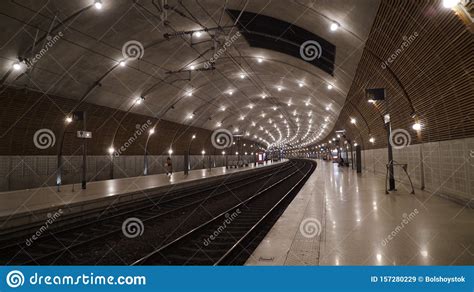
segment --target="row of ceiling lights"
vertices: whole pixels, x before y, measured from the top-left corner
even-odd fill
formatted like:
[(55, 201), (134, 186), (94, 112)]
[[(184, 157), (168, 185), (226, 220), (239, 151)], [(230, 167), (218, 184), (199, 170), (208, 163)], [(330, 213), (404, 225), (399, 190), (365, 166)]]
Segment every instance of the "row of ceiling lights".
[[(445, 7), (452, 7), (458, 4), (460, 1), (452, 0), (444, 0), (443, 3)], [(330, 31), (336, 31), (340, 26), (338, 23), (333, 21), (330, 25)], [(98, 0), (95, 0), (94, 4), (95, 8), (100, 10), (103, 6), (102, 1)], [(22, 69), (21, 63), (13, 63), (13, 70), (18, 70)], [(417, 130), (421, 129), (421, 125), (418, 123), (413, 124), (413, 129)], [(136, 104), (141, 104), (144, 99), (142, 96), (136, 99)], [(123, 60), (119, 62), (119, 66), (124, 67), (127, 63)], [(72, 117), (66, 117), (66, 122), (68, 123), (72, 122)], [(261, 57), (257, 57), (258, 63), (262, 63), (264, 59)], [(243, 80), (246, 76), (243, 72), (238, 76)], [(334, 87), (330, 84), (327, 84), (327, 89), (331, 90)], [(202, 33), (199, 31), (195, 33), (195, 36), (200, 37)], [(283, 89), (280, 85), (276, 88), (280, 93)], [(303, 87), (305, 83), (299, 82), (298, 85), (299, 87)], [(188, 96), (192, 96), (192, 91), (188, 91), (186, 95)], [(149, 130), (150, 135), (154, 133), (154, 128)], [(325, 108), (328, 112), (330, 109), (330, 105)], [(191, 65), (191, 70), (195, 70), (195, 66)], [(193, 114), (188, 116), (188, 118), (192, 118), (194, 116), (194, 112)], [(355, 119), (351, 119), (351, 123), (355, 124)], [(310, 102), (305, 102), (306, 106), (308, 106)], [(261, 98), (265, 98), (266, 96), (264, 93)], [(287, 105), (291, 106), (291, 100)], [(243, 120), (242, 115), (239, 119)], [(250, 105), (251, 110), (254, 107)], [(232, 94), (232, 92), (229, 93)], [(370, 139), (373, 140), (373, 138)]]

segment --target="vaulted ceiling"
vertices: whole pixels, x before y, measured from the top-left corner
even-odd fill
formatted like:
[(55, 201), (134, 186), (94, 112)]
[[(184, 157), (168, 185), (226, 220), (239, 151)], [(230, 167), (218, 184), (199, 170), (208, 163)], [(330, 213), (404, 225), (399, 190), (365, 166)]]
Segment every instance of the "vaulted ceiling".
[[(79, 104), (86, 102), (208, 129), (224, 128), (252, 139), (272, 145), (287, 144), (302, 146), (317, 142), (325, 137), (333, 127), (345, 102), (380, 3), (375, 0), (358, 0), (316, 1), (304, 0), (280, 1), (260, 0), (256, 1), (156, 0), (129, 1), (125, 0), (102, 0), (100, 9), (90, 0), (65, 1), (14, 0), (1, 2), (0, 21), (2, 29), (0, 36), (0, 74), (3, 84), (72, 99)], [(300, 49), (301, 44), (290, 41), (297, 39), (303, 43), (302, 32), (314, 35), (322, 46), (324, 62), (327, 44), (333, 45), (333, 70), (328, 70), (304, 58), (288, 52)], [(268, 26), (252, 25), (252, 17), (245, 22), (242, 11), (255, 14), (255, 21), (261, 17), (268, 17), (262, 23)], [(11, 69), (19, 59), (24, 61), (19, 70)], [(276, 25), (270, 18), (289, 24), (285, 27)], [(264, 42), (249, 42), (254, 36), (259, 36)], [(281, 50), (281, 42), (286, 42), (287, 51)], [(330, 28), (336, 24), (340, 27), (334, 31)], [(134, 52), (138, 52), (141, 58), (135, 58)]]

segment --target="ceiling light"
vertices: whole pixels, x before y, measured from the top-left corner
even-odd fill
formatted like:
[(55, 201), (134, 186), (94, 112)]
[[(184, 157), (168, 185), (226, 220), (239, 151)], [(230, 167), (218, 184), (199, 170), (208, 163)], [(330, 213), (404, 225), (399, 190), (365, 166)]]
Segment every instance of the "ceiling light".
[(330, 109), (330, 107), (328, 106), (324, 109), (327, 111), (331, 110)]
[(136, 100), (136, 104), (141, 104), (145, 99), (145, 98), (140, 96), (140, 98), (139, 96)]
[(149, 131), (150, 136), (151, 135), (155, 133), (155, 129), (153, 128), (152, 127)]
[(19, 62), (15, 62), (13, 65), (13, 69), (16, 71), (20, 70), (22, 67), (20, 63)]
[(205, 154), (205, 150), (202, 150), (201, 153), (203, 156)]
[(70, 123), (74, 120), (72, 118), (68, 116), (69, 117), (66, 117), (65, 121), (67, 122), (65, 123)]
[(263, 59), (259, 57), (260, 58), (257, 58), (258, 63), (262, 63), (263, 61)]
[(278, 92), (279, 91), (282, 91), (282, 87), (277, 87)]
[(262, 99), (265, 99), (266, 97), (265, 93), (264, 95), (263, 93), (261, 96)]
[(369, 142), (374, 143), (375, 141), (375, 140), (372, 136), (369, 140)]
[(300, 82), (299, 85), (300, 88), (303, 87), (304, 84)]
[(199, 31), (198, 31), (194, 33), (195, 36), (199, 38), (200, 36), (201, 38), (202, 33)]
[(120, 61), (119, 64), (122, 68), (123, 67), (126, 65), (126, 62), (124, 61)]
[(111, 154), (113, 154), (115, 151), (114, 147), (109, 147), (108, 149), (108, 153)]
[(451, 8), (451, 9), (455, 7), (455, 6), (459, 4), (460, 1), (458, 0), (443, 0), (443, 6), (446, 8)]
[(413, 129), (417, 131), (421, 130), (421, 124), (417, 122), (413, 124), (412, 127)]
[(221, 127), (222, 125), (221, 121), (220, 123), (219, 121), (216, 125), (217, 127)]
[(350, 122), (353, 124), (357, 123), (356, 122), (356, 119), (355, 118), (351, 118)]
[(222, 106), (220, 107), (220, 111), (225, 111), (226, 109), (226, 107)]
[(190, 67), (190, 70), (194, 70), (195, 68), (194, 64), (193, 66), (192, 64)]
[(170, 154), (170, 156), (173, 152), (173, 150), (171, 148), (168, 150), (168, 154)]
[(99, 10), (102, 9), (103, 6), (101, 1), (100, 0), (96, 0), (94, 4), (95, 8)]
[(245, 74), (241, 73), (243, 74), (240, 74), (240, 78), (243, 79), (245, 78)]
[(375, 100), (373, 99), (369, 99), (368, 102), (374, 104), (375, 102)]
[(193, 95), (192, 91), (189, 91), (185, 94), (188, 96), (192, 96)]
[(334, 87), (330, 84), (328, 84), (327, 87), (328, 90), (330, 90)]
[(196, 137), (196, 135), (194, 133), (192, 136), (192, 139), (195, 139)]
[(330, 30), (332, 31), (336, 31), (340, 26), (339, 23), (333, 21), (330, 26)]

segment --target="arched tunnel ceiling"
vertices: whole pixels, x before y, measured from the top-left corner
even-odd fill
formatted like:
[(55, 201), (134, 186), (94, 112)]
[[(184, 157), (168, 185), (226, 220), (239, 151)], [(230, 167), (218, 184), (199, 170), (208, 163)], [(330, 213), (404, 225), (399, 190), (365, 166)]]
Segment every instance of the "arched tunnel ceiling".
[[(250, 139), (260, 138), (271, 143), (282, 142), (300, 145), (315, 142), (324, 137), (333, 126), (344, 103), (380, 2), (372, 0), (334, 1), (157, 1), (102, 0), (102, 9), (95, 9), (93, 0), (67, 1), (37, 1), (13, 0), (2, 3), (0, 17), (2, 29), (0, 55), (3, 59), (0, 76), (6, 76), (5, 84), (105, 106), (155, 117), (208, 129), (224, 127), (237, 133), (248, 134)], [(301, 59), (269, 49), (252, 48), (243, 37), (239, 37), (233, 21), (225, 11), (227, 9), (241, 10), (272, 17), (292, 24), (317, 35), (335, 45), (336, 52), (333, 76)], [(50, 37), (55, 42), (47, 48), (47, 54), (41, 55), (26, 72), (8, 72), (18, 57), (31, 59), (41, 53), (47, 41), (34, 41), (46, 36), (51, 27)], [(117, 64), (124, 59), (122, 48), (128, 41), (137, 41), (144, 47), (142, 59), (134, 60), (127, 59), (124, 67)], [(189, 34), (165, 39), (164, 34), (198, 30), (212, 29), (198, 37), (194, 33), (192, 41)], [(192, 67), (203, 68), (212, 56), (217, 56), (213, 70), (187, 72)], [(231, 44), (218, 56), (212, 48), (222, 49), (227, 37)], [(334, 32), (329, 29), (332, 21), (337, 21), (342, 27)], [(140, 95), (145, 95), (145, 102), (139, 105), (134, 103)], [(167, 2), (169, 9), (163, 9), (162, 2)], [(224, 30), (211, 30), (219, 25)], [(168, 74), (180, 70), (185, 72)]]

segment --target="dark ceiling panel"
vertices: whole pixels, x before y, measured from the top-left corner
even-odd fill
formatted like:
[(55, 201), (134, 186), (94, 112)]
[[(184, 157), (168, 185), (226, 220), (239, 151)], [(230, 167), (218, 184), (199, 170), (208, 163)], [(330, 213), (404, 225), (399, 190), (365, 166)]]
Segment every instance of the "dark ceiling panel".
[(227, 10), (227, 12), (234, 21), (238, 19), (237, 25), (241, 33), (246, 39), (250, 46), (277, 51), (306, 61), (328, 73), (332, 76), (334, 75), (334, 67), (336, 48), (335, 46), (321, 37), (293, 24), (271, 17), (250, 12), (243, 12), (236, 10)]

